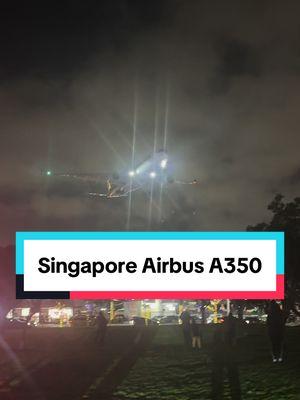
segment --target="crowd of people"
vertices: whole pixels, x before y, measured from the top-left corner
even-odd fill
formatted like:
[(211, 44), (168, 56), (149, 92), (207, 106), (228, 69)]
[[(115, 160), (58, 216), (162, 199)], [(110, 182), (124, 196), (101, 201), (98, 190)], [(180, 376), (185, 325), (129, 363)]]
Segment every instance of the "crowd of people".
[[(271, 346), (272, 358), (273, 362), (283, 362), (283, 352), (284, 330), (286, 318), (282, 309), (278, 303), (273, 299), (270, 303), (267, 318), (267, 330)], [(201, 328), (202, 325), (197, 323), (195, 317), (191, 316), (188, 310), (186, 309), (181, 313), (180, 318), (182, 323), (182, 327), (184, 342), (187, 347), (197, 348), (201, 349), (203, 342)], [(219, 329), (216, 329), (216, 334), (219, 335), (219, 340), (228, 346), (234, 346), (236, 341), (237, 331), (237, 319), (230, 312), (229, 315), (224, 318), (224, 323), (220, 325)]]
[[(235, 348), (236, 344), (238, 320), (230, 312), (222, 324), (218, 324), (214, 330), (213, 339), (209, 351), (212, 369), (212, 395), (212, 400), (223, 399), (223, 394), (224, 374), (226, 372), (231, 398), (237, 400), (241, 400), (241, 391), (237, 359), (236, 358), (237, 352)], [(269, 307), (267, 319), (267, 330), (271, 346), (272, 360), (275, 364), (283, 362), (283, 345), (284, 337), (285, 315), (279, 304), (275, 301), (271, 301)], [(181, 315), (182, 327), (184, 342), (187, 348), (196, 348), (200, 349), (203, 345), (202, 324), (197, 324), (195, 319), (190, 314), (188, 310), (184, 310)]]
[[(241, 391), (239, 373), (238, 369), (236, 345), (238, 329), (238, 320), (230, 312), (222, 324), (217, 324), (214, 328), (213, 337), (209, 351), (211, 363), (212, 395), (212, 400), (223, 399), (224, 374), (226, 374), (228, 382), (231, 398), (237, 400), (241, 400)], [(285, 318), (284, 312), (276, 301), (271, 301), (269, 307), (267, 319), (267, 330), (271, 345), (272, 359), (273, 363), (281, 363), (283, 360), (283, 349)], [(180, 316), (182, 323), (182, 329), (185, 346), (192, 349), (198, 350), (203, 347), (203, 325), (198, 323), (195, 317), (191, 316), (187, 308)], [(95, 342), (102, 346), (105, 341), (108, 321), (103, 312), (100, 311), (96, 319)], [(205, 346), (207, 351), (209, 349)]]
[[(285, 321), (286, 319), (283, 311), (278, 303), (274, 299), (270, 303), (267, 319), (267, 330), (270, 341), (272, 354), (272, 362), (283, 362), (283, 346)], [(185, 309), (180, 316), (182, 327), (184, 342), (187, 347), (191, 347), (195, 349), (201, 349), (203, 344), (202, 325), (198, 323), (194, 317), (190, 315), (189, 311)], [(237, 319), (230, 313), (224, 320), (219, 329), (216, 329), (215, 336), (219, 337), (219, 341), (227, 346), (231, 347), (235, 345), (237, 332)], [(96, 330), (95, 339), (98, 344), (103, 344), (105, 339), (108, 321), (103, 312), (100, 311), (95, 320)]]

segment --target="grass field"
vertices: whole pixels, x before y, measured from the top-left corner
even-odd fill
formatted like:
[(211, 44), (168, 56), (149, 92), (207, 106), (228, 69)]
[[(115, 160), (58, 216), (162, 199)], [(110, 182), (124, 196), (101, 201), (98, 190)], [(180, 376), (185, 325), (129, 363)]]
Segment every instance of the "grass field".
[[(184, 348), (182, 334), (179, 326), (160, 326), (155, 338), (150, 347), (138, 361), (115, 393), (115, 397), (121, 400), (136, 399), (191, 400), (212, 399), (211, 390), (212, 364), (211, 359), (213, 326), (206, 326), (203, 333), (204, 339), (204, 347), (199, 351)], [(286, 329), (285, 359), (282, 364), (272, 364), (271, 359), (269, 345), (264, 326), (247, 326), (244, 331), (240, 332), (240, 336), (234, 349), (234, 356), (237, 362), (240, 382), (240, 388), (243, 400), (300, 400), (300, 329), (296, 327)], [(225, 370), (224, 377), (224, 399), (231, 398)]]
[(95, 331), (91, 328), (29, 328), (24, 338), (22, 329), (8, 329), (0, 334), (0, 400), (75, 400), (87, 398), (92, 399), (108, 399), (116, 386), (126, 376), (126, 372), (130, 369), (145, 346), (149, 345), (153, 335), (153, 329), (147, 329), (140, 330), (132, 326), (109, 326), (103, 346), (95, 340)]

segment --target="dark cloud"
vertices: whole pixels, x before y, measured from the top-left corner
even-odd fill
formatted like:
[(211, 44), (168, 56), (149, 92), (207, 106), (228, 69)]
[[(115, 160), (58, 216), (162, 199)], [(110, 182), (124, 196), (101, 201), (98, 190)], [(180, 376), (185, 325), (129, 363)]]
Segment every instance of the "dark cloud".
[(34, 195), (35, 192), (31, 189), (27, 188), (23, 188), (21, 189), (15, 185), (7, 185), (7, 184), (0, 187), (0, 205), (3, 206), (10, 207), (14, 207), (26, 205), (30, 203), (31, 199)]
[(282, 178), (282, 183), (281, 181), (282, 186), (300, 186), (300, 167), (296, 167), (294, 171), (286, 176)]
[(244, 42), (234, 39), (228, 40), (228, 38), (225, 42), (223, 39), (217, 48), (217, 52), (220, 53), (221, 57), (219, 68), (219, 73), (223, 74), (227, 78), (239, 76), (243, 75), (258, 76), (259, 74), (259, 63), (258, 56), (255, 52), (255, 48), (250, 46), (248, 43)]
[(282, 191), (288, 198), (299, 194), (299, 106), (300, 98), (299, 17), (300, 5), (296, 2), (264, 1), (242, 2), (162, 1), (142, 2), (137, 0), (92, 2), (77, 1), (26, 3), (17, 7), (8, 4), (1, 5), (0, 38), (1, 51), (0, 74), (0, 212), (1, 222), (0, 241), (11, 242), (16, 229), (109, 229), (125, 230), (128, 210), (127, 200), (107, 201), (87, 199), (86, 194), (90, 187), (61, 180), (48, 184), (41, 176), (41, 171), (50, 168), (56, 171), (109, 172), (127, 170), (131, 160), (134, 100), (137, 99), (136, 160), (141, 161), (152, 151), (155, 126), (158, 133), (157, 147), (162, 147), (165, 122), (166, 102), (169, 98), (168, 129), (168, 148), (178, 179), (199, 178), (199, 187), (169, 187), (163, 197), (162, 221), (158, 221), (160, 214), (154, 204), (150, 213), (148, 194), (134, 194), (131, 215), (131, 229), (182, 229), (221, 230), (240, 229), (268, 217), (266, 206), (276, 192)]
[(236, 38), (221, 37), (215, 44), (215, 50), (218, 61), (216, 67), (215, 74), (211, 81), (211, 86), (212, 94), (216, 94), (219, 95), (229, 90), (231, 86), (231, 79), (238, 78), (244, 76), (259, 77), (261, 70), (261, 56), (259, 52), (259, 49), (244, 41), (242, 41)]

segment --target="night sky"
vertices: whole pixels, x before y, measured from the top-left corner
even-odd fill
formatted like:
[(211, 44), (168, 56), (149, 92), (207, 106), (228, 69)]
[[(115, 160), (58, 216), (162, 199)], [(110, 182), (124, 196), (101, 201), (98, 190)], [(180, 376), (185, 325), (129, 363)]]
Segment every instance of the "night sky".
[(13, 2), (0, 8), (0, 244), (13, 243), (15, 230), (125, 230), (128, 208), (128, 199), (92, 200), (84, 196), (85, 188), (61, 179), (50, 181), (41, 176), (41, 171), (49, 168), (55, 171), (103, 172), (128, 171), (131, 161), (134, 109), (136, 113), (136, 139), (135, 160), (142, 161), (153, 149), (154, 133), (156, 127), (158, 147), (163, 145), (163, 132), (167, 130), (167, 148), (179, 179), (199, 179), (199, 186), (169, 187), (163, 198), (162, 221), (158, 221), (158, 211), (153, 204), (151, 224), (149, 220), (149, 201), (146, 193), (135, 193), (132, 198), (130, 229), (185, 230), (244, 230), (246, 226), (269, 218), (267, 206), (277, 192), (282, 192), (288, 200), (299, 194), (300, 172), (300, 18), (300, 3), (295, 1), (147, 1), (91, 1), (67, 1)]

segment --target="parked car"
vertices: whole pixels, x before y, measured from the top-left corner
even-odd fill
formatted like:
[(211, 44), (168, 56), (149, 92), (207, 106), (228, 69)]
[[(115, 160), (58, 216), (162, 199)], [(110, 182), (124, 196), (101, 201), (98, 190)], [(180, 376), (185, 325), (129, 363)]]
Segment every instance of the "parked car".
[(78, 314), (80, 315), (76, 315), (70, 318), (69, 321), (71, 327), (88, 327), (93, 326), (95, 322), (95, 318), (85, 314)]
[(21, 318), (21, 317), (19, 318), (15, 318), (5, 319), (5, 321), (3, 323), (3, 327), (5, 328), (20, 329), (24, 329), (25, 327), (29, 327), (34, 326), (29, 321), (28, 323), (26, 318)]
[[(224, 316), (222, 314), (218, 313), (216, 317), (217, 321), (217, 323), (223, 323), (224, 321)], [(214, 323), (215, 317), (212, 313), (207, 319), (207, 323)]]
[(295, 314), (294, 312), (290, 312), (290, 313), (286, 321), (286, 325), (291, 327), (300, 326), (300, 317)]
[(198, 324), (202, 323), (202, 319), (200, 315), (196, 314), (195, 315), (191, 315), (191, 319), (194, 319), (197, 324), (200, 323)]
[(160, 325), (175, 324), (179, 324), (179, 317), (176, 315), (172, 315), (170, 316), (166, 316), (160, 319), (159, 323)]
[(110, 324), (130, 324), (130, 320), (125, 315), (121, 314), (116, 314), (118, 315), (115, 315), (113, 319), (110, 322)]
[(256, 315), (249, 315), (244, 317), (244, 322), (247, 324), (256, 324), (264, 322)]
[(157, 324), (158, 322), (159, 324), (160, 320), (164, 317), (161, 315), (157, 315), (159, 316), (155, 316), (151, 318), (152, 321)]

